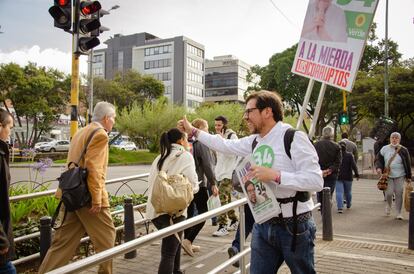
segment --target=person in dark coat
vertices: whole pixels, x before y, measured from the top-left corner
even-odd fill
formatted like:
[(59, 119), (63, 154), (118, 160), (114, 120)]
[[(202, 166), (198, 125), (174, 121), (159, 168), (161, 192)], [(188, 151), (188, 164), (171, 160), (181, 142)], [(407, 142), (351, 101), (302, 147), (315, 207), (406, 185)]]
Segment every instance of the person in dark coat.
[(359, 179), (359, 175), (358, 171), (354, 157), (351, 153), (347, 152), (347, 146), (346, 142), (340, 141), (339, 144), (341, 148), (342, 160), (337, 181), (336, 182), (336, 197), (338, 213), (343, 213), (343, 199), (345, 195), (345, 197), (347, 208), (350, 209), (352, 204), (352, 188), (353, 176), (352, 172), (353, 170), (355, 175), (358, 181)]
[[(321, 169), (323, 173), (324, 183), (324, 187), (330, 187), (331, 198), (335, 189), (337, 177), (338, 177), (339, 168), (341, 164), (342, 157), (341, 150), (338, 144), (333, 141), (333, 136), (334, 132), (333, 127), (327, 126), (322, 129), (322, 136), (321, 140), (315, 143), (315, 148), (317, 152), (319, 159), (319, 164)], [(321, 202), (321, 192), (317, 192), (317, 198), (318, 202)]]
[(13, 118), (8, 112), (3, 109), (0, 109), (0, 273), (9, 274), (13, 274), (17, 272), (11, 261), (15, 256), (13, 233), (10, 213), (9, 194), (10, 181), (9, 158), (9, 147), (6, 142), (10, 137), (11, 128), (13, 127)]

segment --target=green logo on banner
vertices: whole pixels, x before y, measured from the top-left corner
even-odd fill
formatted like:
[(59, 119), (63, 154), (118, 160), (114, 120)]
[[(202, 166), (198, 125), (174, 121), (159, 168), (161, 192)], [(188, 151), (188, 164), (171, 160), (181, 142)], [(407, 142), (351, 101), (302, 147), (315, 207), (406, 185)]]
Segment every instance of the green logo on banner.
[(262, 145), (256, 149), (253, 155), (256, 165), (267, 167), (271, 168), (273, 164), (274, 160), (274, 153), (271, 147), (267, 145)]
[(373, 15), (369, 13), (356, 12), (350, 11), (345, 11), (346, 16), (347, 20), (348, 32), (348, 37), (354, 38), (356, 39), (365, 40), (368, 33), (368, 32)]

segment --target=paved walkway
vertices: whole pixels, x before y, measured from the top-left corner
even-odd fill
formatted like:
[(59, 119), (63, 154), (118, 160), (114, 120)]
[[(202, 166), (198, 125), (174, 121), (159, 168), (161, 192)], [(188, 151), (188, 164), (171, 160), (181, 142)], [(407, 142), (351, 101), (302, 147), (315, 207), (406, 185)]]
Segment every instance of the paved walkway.
[[(329, 242), (321, 240), (321, 219), (319, 214), (315, 214), (315, 219), (318, 229), (315, 254), (315, 260), (317, 273), (373, 273), (399, 273), (403, 274), (414, 273), (414, 250), (407, 250), (408, 228), (408, 214), (404, 212), (404, 221), (399, 221), (385, 216), (384, 211), (385, 204), (382, 195), (376, 188), (376, 180), (363, 179), (358, 182), (354, 181), (353, 191), (354, 195), (352, 210), (337, 215), (335, 203), (333, 207), (334, 240)], [(192, 258), (182, 253), (181, 265), (187, 274), (206, 273), (223, 262), (228, 258), (227, 249), (231, 244), (235, 231), (226, 236), (218, 238), (210, 235), (218, 228), (212, 226), (209, 220), (197, 238), (195, 244), (200, 245), (203, 249)], [(125, 259), (121, 257), (114, 259), (114, 273), (124, 274), (135, 273), (156, 273), (160, 259), (160, 242), (158, 242), (138, 250), (138, 256), (134, 259)], [(279, 269), (278, 274), (291, 273), (285, 264)], [(238, 270), (231, 266), (221, 273), (232, 273)], [(97, 267), (81, 273), (96, 273)]]
[[(414, 251), (409, 249), (399, 243), (372, 241), (366, 241), (358, 239), (335, 237), (334, 241), (322, 241), (321, 237), (318, 233), (316, 243), (316, 253), (315, 260), (317, 273), (324, 273), (328, 274), (337, 273), (388, 273), (400, 274), (414, 273)], [(234, 232), (224, 237), (219, 238), (210, 236), (216, 227), (207, 224), (200, 235), (196, 240), (196, 244), (201, 246), (203, 249), (192, 258), (182, 253), (182, 269), (185, 269), (187, 274), (191, 274), (206, 273), (213, 268), (223, 262), (228, 258), (227, 249), (230, 246)], [(119, 257), (114, 260), (114, 273), (118, 274), (147, 273), (157, 273), (158, 264), (160, 260), (160, 243), (158, 242), (138, 250), (138, 256), (134, 259), (126, 259)], [(290, 272), (286, 265), (283, 265), (278, 272), (280, 274), (286, 274)], [(234, 273), (237, 269), (231, 266), (222, 273)], [(97, 267), (81, 273), (96, 273)]]

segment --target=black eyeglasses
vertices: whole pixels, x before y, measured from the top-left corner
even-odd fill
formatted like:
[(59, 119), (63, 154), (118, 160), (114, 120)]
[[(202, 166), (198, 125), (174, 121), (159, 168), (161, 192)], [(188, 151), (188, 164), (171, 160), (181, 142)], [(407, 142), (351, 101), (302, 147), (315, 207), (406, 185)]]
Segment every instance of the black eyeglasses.
[(243, 115), (247, 115), (247, 116), (252, 112), (257, 109), (259, 108), (254, 107), (256, 108), (249, 108), (245, 110)]

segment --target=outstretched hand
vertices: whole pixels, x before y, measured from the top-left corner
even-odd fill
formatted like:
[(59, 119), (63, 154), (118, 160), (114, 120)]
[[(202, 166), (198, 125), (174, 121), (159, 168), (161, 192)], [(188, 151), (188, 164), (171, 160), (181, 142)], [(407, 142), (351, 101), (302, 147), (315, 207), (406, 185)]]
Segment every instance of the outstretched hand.
[(184, 132), (185, 132), (190, 136), (192, 132), (193, 127), (189, 121), (187, 119), (185, 114), (183, 118), (183, 119), (178, 121), (177, 124), (177, 128)]

